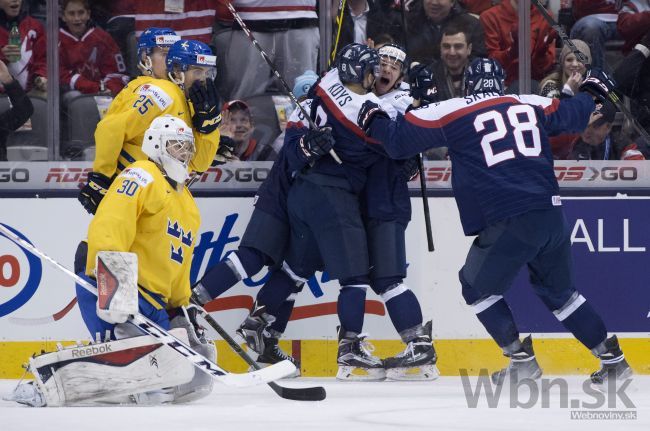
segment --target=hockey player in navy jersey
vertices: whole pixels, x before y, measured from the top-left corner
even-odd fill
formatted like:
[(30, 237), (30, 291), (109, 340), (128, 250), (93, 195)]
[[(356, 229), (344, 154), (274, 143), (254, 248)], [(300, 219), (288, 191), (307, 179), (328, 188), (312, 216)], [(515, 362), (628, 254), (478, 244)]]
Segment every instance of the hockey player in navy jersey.
[[(287, 205), (291, 228), (291, 238), (284, 261), (295, 275), (306, 278), (316, 271), (326, 269), (332, 278), (338, 280), (341, 287), (338, 299), (337, 311), (341, 325), (338, 332), (339, 345), (337, 358), (339, 379), (383, 380), (386, 376), (382, 361), (370, 354), (362, 331), (364, 318), (366, 291), (370, 286), (367, 240), (360, 207), (359, 196), (366, 184), (368, 169), (382, 157), (365, 146), (365, 133), (354, 123), (362, 103), (369, 100), (377, 104), (383, 103), (370, 91), (379, 72), (379, 58), (375, 50), (360, 44), (350, 44), (341, 50), (334, 69), (330, 70), (316, 85), (311, 109), (315, 123), (322, 128), (332, 128), (336, 151), (343, 164), (339, 164), (321, 148), (314, 149), (307, 145), (312, 132), (303, 127), (288, 128), (285, 143), (289, 165), (299, 171), (289, 191)], [(384, 108), (391, 110), (390, 104)]]
[[(407, 266), (406, 257), (405, 230), (411, 218), (411, 210), (408, 181), (417, 171), (417, 162), (414, 158), (404, 161), (381, 158), (368, 171), (368, 177), (361, 201), (368, 242), (368, 248), (371, 266), (370, 277), (372, 290), (382, 298), (394, 326), (407, 348), (394, 357), (384, 359), (384, 367), (388, 378), (394, 380), (433, 380), (439, 375), (436, 365), (437, 357), (432, 344), (432, 332), (431, 321), (424, 325), (420, 304), (415, 294), (404, 282)], [(402, 83), (408, 64), (405, 50), (398, 45), (388, 44), (378, 49), (381, 69), (374, 86), (374, 92), (381, 100), (394, 108), (394, 114), (403, 114), (413, 101), (407, 85), (402, 89)], [(415, 85), (412, 93), (417, 96), (421, 89)]]
[[(370, 264), (370, 286), (385, 302), (391, 321), (407, 346), (404, 352), (383, 361), (388, 378), (402, 380), (429, 380), (437, 377), (436, 356), (431, 339), (431, 324), (423, 325), (421, 307), (415, 295), (402, 280), (406, 275), (406, 258), (404, 238), (405, 229), (410, 219), (411, 211), (407, 182), (412, 173), (413, 163), (380, 158), (367, 171), (368, 180), (360, 196), (362, 216), (367, 235)], [(256, 349), (257, 339), (278, 338), (286, 328), (297, 292), (285, 289), (283, 294), (281, 287), (268, 283), (260, 291), (257, 298), (257, 306), (264, 304), (267, 320), (269, 315), (275, 319), (268, 329), (261, 334), (261, 316), (254, 316), (255, 311), (249, 316), (240, 329), (248, 333), (249, 347)], [(380, 71), (373, 87), (373, 92), (390, 107), (394, 108), (393, 114), (403, 113), (412, 102), (407, 85), (405, 90), (401, 86), (407, 61), (405, 51), (397, 45), (388, 45), (377, 50), (380, 57)], [(294, 133), (306, 130), (309, 126), (298, 111), (294, 111), (294, 116), (289, 127)], [(312, 107), (310, 98), (305, 103), (308, 112)], [(282, 302), (285, 295), (289, 295), (289, 301)], [(296, 282), (304, 281), (292, 274)], [(263, 354), (261, 358), (266, 359), (270, 354)], [(286, 263), (284, 269), (291, 272)]]
[(577, 290), (573, 284), (569, 229), (563, 213), (547, 135), (562, 132), (578, 132), (584, 129), (595, 106), (593, 97), (606, 99), (614, 84), (602, 71), (592, 69), (581, 86), (581, 93), (564, 101), (528, 95), (503, 95), (504, 72), (500, 65), (492, 59), (475, 59), (465, 73), (467, 97), (454, 99), (411, 111), (393, 122), (376, 104), (366, 102), (359, 115), (358, 124), (393, 158), (407, 158), (434, 146), (448, 146), (453, 167), (452, 184), (465, 235), (477, 235), (459, 274), (463, 296), (487, 330), (510, 360), (509, 366), (491, 376), (495, 383), (540, 377), (542, 372), (535, 358), (530, 335), (521, 341), (510, 309), (503, 297), (521, 267), (527, 264), (534, 291), (565, 327), (601, 361), (601, 369), (590, 375), (594, 384), (603, 384), (610, 378), (622, 379), (632, 374), (616, 337), (607, 338), (607, 331), (601, 318)]

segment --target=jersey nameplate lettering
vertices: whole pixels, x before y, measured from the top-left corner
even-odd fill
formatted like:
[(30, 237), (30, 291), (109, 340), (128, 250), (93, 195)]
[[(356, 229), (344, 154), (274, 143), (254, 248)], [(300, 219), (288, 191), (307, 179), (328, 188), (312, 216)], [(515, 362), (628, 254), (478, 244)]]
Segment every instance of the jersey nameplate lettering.
[(139, 88), (139, 94), (150, 97), (156, 104), (161, 110), (163, 110), (170, 106), (173, 100), (172, 98), (159, 87), (154, 85), (146, 84)]
[(154, 181), (153, 176), (148, 172), (141, 168), (137, 167), (135, 168), (128, 168), (121, 172), (120, 177), (131, 179), (135, 181), (143, 187), (145, 187), (150, 183)]

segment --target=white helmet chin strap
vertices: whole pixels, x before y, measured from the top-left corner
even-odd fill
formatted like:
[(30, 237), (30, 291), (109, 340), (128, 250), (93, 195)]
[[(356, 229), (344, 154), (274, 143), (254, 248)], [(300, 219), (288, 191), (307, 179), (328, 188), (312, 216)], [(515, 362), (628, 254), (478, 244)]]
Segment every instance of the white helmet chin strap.
[(147, 55), (145, 55), (145, 59), (144, 62), (140, 60), (137, 65), (138, 69), (144, 74), (146, 75), (153, 76), (153, 66), (151, 58)]
[[(184, 90), (185, 86), (185, 75), (183, 71), (178, 71), (180, 72), (168, 72), (168, 76), (170, 81), (171, 81), (177, 85), (182, 89)], [(174, 77), (174, 73), (176, 73), (180, 74), (180, 79)]]

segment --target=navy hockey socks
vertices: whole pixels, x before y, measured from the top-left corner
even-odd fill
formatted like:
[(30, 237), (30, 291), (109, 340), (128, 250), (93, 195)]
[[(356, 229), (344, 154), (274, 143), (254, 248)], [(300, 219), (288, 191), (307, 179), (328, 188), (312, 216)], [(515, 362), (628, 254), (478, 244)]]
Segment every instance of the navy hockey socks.
[(338, 298), (337, 307), (338, 314), (341, 325), (346, 331), (358, 334), (362, 332), (364, 319), (366, 291), (369, 286), (366, 284), (348, 284), (341, 287)]
[(414, 293), (403, 283), (401, 279), (389, 278), (384, 278), (373, 281), (373, 290), (379, 294), (384, 302), (391, 320), (397, 332), (401, 334), (404, 331), (422, 324), (423, 317), (420, 304)]
[(519, 340), (519, 334), (510, 308), (501, 295), (492, 295), (472, 305), (476, 316), (499, 346), (503, 348), (510, 345), (514, 342)]
[(200, 283), (209, 293), (212, 298), (218, 297), (229, 289), (242, 279), (246, 278), (259, 272), (264, 266), (265, 259), (264, 254), (254, 249), (246, 247), (241, 247), (236, 251), (228, 255), (228, 257), (209, 269), (204, 275)]
[(602, 319), (582, 295), (576, 292), (560, 309), (553, 311), (557, 319), (584, 345), (589, 349), (592, 350), (607, 338), (607, 331), (604, 323)]
[(290, 299), (284, 301), (274, 316), (276, 319), (271, 325), (269, 329), (281, 334), (285, 331), (292, 312), (294, 307), (295, 301)]
[(266, 312), (278, 318), (277, 314), (284, 303), (294, 291), (295, 287), (295, 282), (287, 273), (281, 270), (274, 270), (271, 273), (269, 278), (257, 294), (257, 302), (266, 306)]

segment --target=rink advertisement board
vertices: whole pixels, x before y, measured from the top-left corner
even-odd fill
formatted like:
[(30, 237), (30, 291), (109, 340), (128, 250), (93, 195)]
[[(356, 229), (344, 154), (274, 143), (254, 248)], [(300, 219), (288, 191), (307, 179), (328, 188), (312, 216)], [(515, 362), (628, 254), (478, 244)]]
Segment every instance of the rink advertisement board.
[[(52, 192), (74, 191), (87, 182), (87, 174), (92, 171), (92, 162), (0, 162), (0, 194), (31, 191), (45, 196)], [(561, 188), (587, 188), (620, 189), (650, 188), (650, 163), (640, 163), (636, 161), (556, 161), (555, 166), (556, 177)], [(271, 168), (273, 162), (230, 162), (225, 165), (210, 168), (200, 176), (191, 188), (198, 193), (216, 190), (232, 191), (255, 190), (263, 182)], [(426, 161), (425, 166), (425, 175), (427, 187), (433, 190), (445, 190), (451, 188), (452, 167), (448, 161)], [(409, 187), (414, 190), (419, 188), (419, 178), (410, 182)]]
[[(646, 221), (650, 210), (650, 198), (564, 198), (564, 206), (572, 232), (577, 287), (602, 315), (610, 330), (618, 333), (628, 351), (627, 357), (639, 373), (650, 373), (650, 290), (648, 283), (648, 249), (650, 245), (650, 224)], [(474, 370), (481, 366), (502, 366), (504, 361), (496, 347), (463, 300), (457, 274), (472, 240), (463, 236), (454, 198), (429, 198), (436, 251), (427, 252), (421, 200), (413, 198), (413, 220), (407, 231), (408, 285), (420, 299), (425, 319), (432, 319), (441, 373), (458, 374), (459, 367)], [(21, 364), (34, 352), (53, 349), (56, 341), (85, 340), (89, 338), (74, 299), (74, 286), (69, 277), (0, 236), (0, 357), (0, 377), (19, 377)], [(91, 217), (82, 210), (75, 198), (28, 199), (2, 198), (0, 210), (0, 222), (66, 267), (72, 268), (76, 245), (85, 235)], [(326, 275), (317, 274), (298, 297), (295, 310), (281, 346), (303, 360), (303, 374), (317, 376), (334, 375), (335, 367), (338, 283), (327, 281)], [(546, 362), (545, 368), (555, 372), (592, 371), (597, 362), (569, 336), (531, 291), (523, 271), (508, 296), (522, 333), (533, 332), (541, 339), (538, 356)], [(202, 227), (197, 240), (191, 274), (192, 280), (199, 279), (207, 267), (220, 261), (230, 251), (236, 249), (252, 211), (252, 198), (225, 197), (221, 198), (196, 198), (202, 214)], [(243, 319), (266, 275), (265, 271), (242, 282), (206, 307), (231, 335)], [(364, 329), (377, 346), (376, 353), (383, 357), (394, 354), (403, 349), (380, 298), (368, 291)], [(246, 368), (224, 344), (219, 342), (220, 365), (239, 371)], [(575, 358), (570, 364), (557, 357), (556, 350)]]

